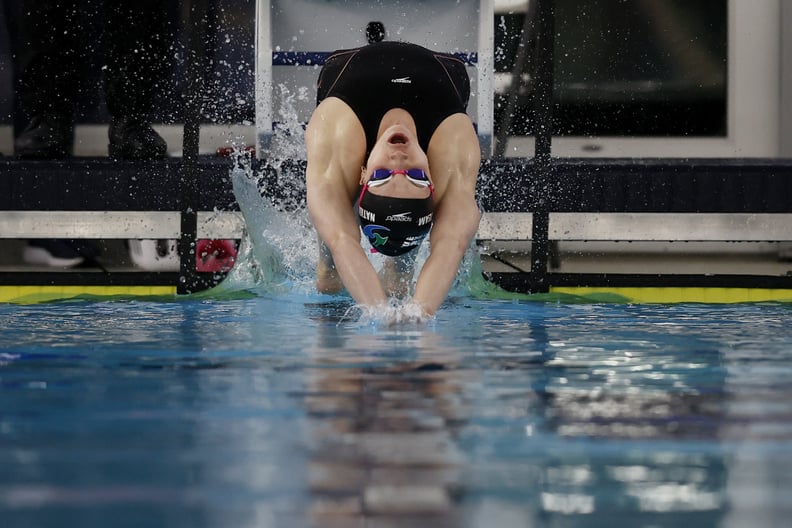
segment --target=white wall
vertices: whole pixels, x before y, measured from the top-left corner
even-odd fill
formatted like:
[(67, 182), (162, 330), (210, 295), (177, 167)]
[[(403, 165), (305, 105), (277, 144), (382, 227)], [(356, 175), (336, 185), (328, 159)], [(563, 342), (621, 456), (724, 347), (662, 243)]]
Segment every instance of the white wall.
[(780, 19), (781, 30), (780, 71), (781, 75), (780, 84), (780, 157), (792, 157), (792, 2), (782, 0)]

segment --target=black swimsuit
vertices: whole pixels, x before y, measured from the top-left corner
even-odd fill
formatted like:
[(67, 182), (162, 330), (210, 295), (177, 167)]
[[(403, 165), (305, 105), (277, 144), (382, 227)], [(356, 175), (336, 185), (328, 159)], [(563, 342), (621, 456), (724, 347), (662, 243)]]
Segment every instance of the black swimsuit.
[(318, 83), (317, 104), (328, 97), (337, 97), (350, 106), (360, 121), (365, 131), (368, 152), (374, 145), (380, 122), (385, 113), (394, 108), (403, 108), (415, 119), (419, 143), (425, 151), (434, 132), (443, 120), (453, 114), (465, 112), (470, 93), (470, 82), (464, 63), (454, 56), (434, 52), (417, 45), (399, 42), (381, 42), (359, 48), (334, 52), (327, 60), (319, 76)]

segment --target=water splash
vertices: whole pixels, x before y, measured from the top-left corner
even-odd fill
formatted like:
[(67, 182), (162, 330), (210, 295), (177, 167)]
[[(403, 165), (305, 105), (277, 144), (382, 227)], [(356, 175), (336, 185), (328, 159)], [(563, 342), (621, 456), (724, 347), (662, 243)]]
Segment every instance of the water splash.
[(402, 299), (390, 298), (387, 304), (372, 307), (368, 306), (354, 305), (348, 308), (338, 324), (342, 324), (351, 322), (360, 327), (366, 327), (376, 330), (386, 328), (412, 326), (424, 326), (428, 324), (433, 324), (436, 320), (435, 316), (428, 316), (419, 304), (409, 299)]
[(284, 207), (283, 203), (266, 197), (274, 195), (263, 172), (274, 168), (267, 167), (258, 172), (253, 169), (248, 155), (237, 155), (231, 174), (233, 189), (245, 221), (246, 231), (236, 268), (241, 268), (239, 276), (231, 275), (229, 279), (242, 279), (248, 282), (252, 279), (256, 288), (268, 292), (301, 291), (313, 289), (314, 262), (318, 251), (316, 237), (304, 208)]
[(246, 289), (267, 293), (312, 290), (313, 266), (317, 253), (316, 237), (308, 219), (304, 204), (305, 186), (302, 165), (298, 160), (304, 159), (305, 151), (303, 127), (298, 118), (295, 104), (308, 98), (307, 88), (299, 88), (293, 93), (284, 85), (279, 85), (276, 96), (279, 100), (279, 120), (265, 154), (267, 162), (254, 167), (251, 152), (245, 149), (240, 139), (229, 139), (233, 163), (230, 175), (234, 193), (246, 226), (236, 265), (224, 282), (227, 288)]
[(276, 96), (281, 103), (277, 106), (277, 116), (278, 120), (274, 128), (274, 132), (268, 154), (272, 158), (276, 165), (280, 165), (289, 160), (301, 160), (306, 158), (306, 148), (304, 138), (304, 127), (299, 118), (298, 106), (300, 102), (306, 102), (309, 98), (309, 92), (307, 87), (298, 87), (294, 93), (285, 84), (278, 84)]

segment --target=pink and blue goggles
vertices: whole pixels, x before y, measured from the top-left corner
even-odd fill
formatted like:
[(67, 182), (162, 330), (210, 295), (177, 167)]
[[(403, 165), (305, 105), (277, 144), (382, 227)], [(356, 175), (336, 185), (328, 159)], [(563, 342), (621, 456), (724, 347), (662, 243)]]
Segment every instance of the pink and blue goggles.
[(367, 187), (374, 187), (385, 184), (392, 179), (394, 174), (403, 174), (413, 184), (420, 187), (427, 187), (432, 189), (432, 184), (425, 172), (421, 169), (392, 170), (386, 169), (375, 169), (372, 173), (367, 183)]

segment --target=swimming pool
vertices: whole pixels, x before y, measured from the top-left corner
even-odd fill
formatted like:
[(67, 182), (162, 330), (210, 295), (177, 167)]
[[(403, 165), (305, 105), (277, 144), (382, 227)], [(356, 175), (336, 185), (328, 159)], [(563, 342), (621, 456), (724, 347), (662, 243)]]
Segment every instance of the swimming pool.
[(653, 305), (544, 303), (454, 298), (429, 325), (385, 327), (353, 318), (348, 301), (294, 292), (222, 299), (189, 299), (172, 302), (71, 302), (24, 306), (0, 305), (0, 515), (4, 526), (359, 526), (363, 518), (373, 526), (670, 526), (779, 526), (792, 512), (792, 388), (791, 305)]

